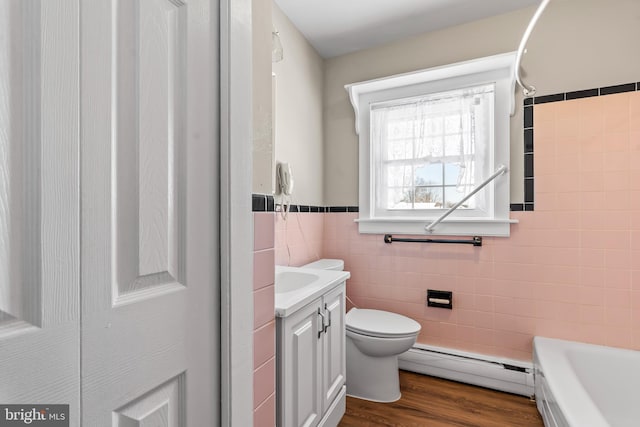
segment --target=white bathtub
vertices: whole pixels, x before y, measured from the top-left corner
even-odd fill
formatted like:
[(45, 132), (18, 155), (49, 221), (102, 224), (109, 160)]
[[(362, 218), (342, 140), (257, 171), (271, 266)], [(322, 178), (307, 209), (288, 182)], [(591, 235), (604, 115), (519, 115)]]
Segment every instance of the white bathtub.
[(534, 355), (535, 392), (538, 409), (547, 427), (563, 426), (576, 427), (640, 427), (640, 351), (626, 350), (569, 341), (539, 337), (534, 337)]

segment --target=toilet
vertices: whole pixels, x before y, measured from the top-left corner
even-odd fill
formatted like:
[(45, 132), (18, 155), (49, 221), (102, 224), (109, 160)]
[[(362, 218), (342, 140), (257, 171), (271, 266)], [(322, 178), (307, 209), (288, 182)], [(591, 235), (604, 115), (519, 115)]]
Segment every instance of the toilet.
[[(401, 398), (399, 383), (398, 362), (398, 356), (411, 348), (415, 342), (422, 326), (414, 320), (399, 314), (379, 310), (352, 308), (346, 315), (345, 319), (346, 333), (346, 374), (347, 396), (378, 402), (394, 402)], [(304, 266), (306, 268), (340, 270), (344, 269), (344, 261), (335, 259), (323, 259)]]
[(346, 327), (346, 369), (347, 395), (358, 398), (379, 402), (394, 402), (401, 398), (399, 383), (398, 356), (411, 348), (415, 342), (422, 326), (414, 320), (399, 314), (378, 310), (352, 308), (346, 315), (345, 321)]

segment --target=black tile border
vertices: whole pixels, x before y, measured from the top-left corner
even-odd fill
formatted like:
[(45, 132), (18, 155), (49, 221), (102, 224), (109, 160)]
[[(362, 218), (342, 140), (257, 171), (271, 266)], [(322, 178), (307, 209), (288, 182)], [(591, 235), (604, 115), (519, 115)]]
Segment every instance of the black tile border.
[(557, 93), (559, 94), (545, 95), (547, 96), (535, 97), (533, 98), (534, 102), (534, 104), (540, 104), (545, 103), (562, 101), (566, 100), (566, 94), (564, 93)]
[[(359, 212), (359, 206), (327, 206), (299, 205), (291, 204), (289, 207), (289, 212), (302, 213), (350, 213)], [(280, 204), (275, 204), (274, 196), (261, 194), (252, 194), (252, 212), (280, 212), (282, 208)]]
[(252, 197), (252, 211), (255, 212), (263, 212), (267, 211), (267, 204), (266, 200), (267, 196), (262, 194), (253, 194)]
[(589, 97), (598, 96), (599, 94), (599, 89), (594, 89), (583, 90), (571, 92), (566, 93), (566, 99), (568, 100), (579, 99)]
[(636, 91), (637, 89), (637, 83), (629, 83), (625, 84), (600, 88), (600, 95), (605, 95)]
[(510, 205), (510, 211), (533, 211), (535, 206), (534, 155), (534, 110), (533, 106), (544, 103), (565, 101), (597, 96), (603, 96), (627, 92), (640, 91), (640, 81), (618, 85), (554, 94), (537, 97), (531, 97), (523, 99), (523, 126), (524, 156), (523, 160), (524, 166), (524, 178), (523, 182), (524, 196), (524, 203), (516, 203)]

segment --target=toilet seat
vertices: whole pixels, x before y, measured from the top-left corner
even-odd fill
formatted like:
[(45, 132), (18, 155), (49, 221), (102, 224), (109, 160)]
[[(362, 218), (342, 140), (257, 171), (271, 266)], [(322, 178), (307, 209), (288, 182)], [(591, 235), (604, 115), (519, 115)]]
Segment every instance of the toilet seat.
[(367, 336), (383, 338), (396, 338), (409, 337), (417, 335), (421, 329), (421, 325), (412, 319), (399, 314), (378, 310), (353, 308), (346, 314), (345, 323), (347, 331)]

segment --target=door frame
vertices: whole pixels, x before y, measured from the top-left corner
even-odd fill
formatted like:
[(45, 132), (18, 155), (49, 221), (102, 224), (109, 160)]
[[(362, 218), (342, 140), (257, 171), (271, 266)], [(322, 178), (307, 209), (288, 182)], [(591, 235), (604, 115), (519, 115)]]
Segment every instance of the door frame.
[(220, 135), (220, 228), (221, 290), (221, 426), (253, 426), (253, 273), (253, 227), (251, 202), (252, 172), (252, 149), (252, 23), (251, 0), (221, 0), (219, 13), (220, 31), (219, 47), (220, 77), (219, 81), (220, 121), (217, 125)]

